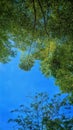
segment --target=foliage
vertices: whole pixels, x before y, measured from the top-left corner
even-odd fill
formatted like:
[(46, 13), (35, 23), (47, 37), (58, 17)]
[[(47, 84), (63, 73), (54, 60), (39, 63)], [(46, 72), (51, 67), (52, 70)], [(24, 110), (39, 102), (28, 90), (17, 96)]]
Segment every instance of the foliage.
[(61, 45), (57, 45), (57, 47), (54, 52), (53, 55), (52, 57), (51, 55), (50, 59), (48, 55), (46, 59), (45, 57), (41, 62), (41, 69), (44, 75), (45, 74), (46, 76), (51, 75), (52, 75), (56, 78), (56, 82), (58, 86), (59, 84), (61, 89), (63, 92), (72, 92), (73, 90), (73, 42), (69, 43), (64, 43), (63, 45), (59, 44)]
[(34, 63), (34, 58), (33, 60), (32, 56), (27, 55), (25, 58), (24, 56), (22, 60), (22, 57), (20, 61), (19, 67), (24, 70), (25, 68), (25, 72), (26, 71), (30, 70)]
[(43, 39), (45, 44), (46, 44), (46, 41), (44, 39), (54, 38), (61, 39), (62, 37), (65, 38), (72, 39), (72, 35), (73, 29), (72, 30), (73, 24), (73, 20), (72, 22), (73, 14), (72, 8), (73, 6), (72, 1), (68, 0), (57, 1), (49, 0), (44, 1), (38, 0), (29, 0), (25, 1), (21, 0), (4, 0), (0, 1), (0, 10), (1, 15), (0, 20), (0, 28), (1, 28), (0, 32), (5, 34), (6, 37), (9, 33), (11, 35), (11, 39), (15, 41), (16, 43), (16, 47), (17, 47), (23, 50), (24, 47), (26, 49), (27, 46), (31, 46), (29, 45), (33, 42), (31, 41), (36, 42), (36, 40), (39, 45), (38, 40), (39, 38), (40, 42), (43, 42)]
[(9, 122), (13, 122), (12, 123), (16, 124), (15, 127), (16, 130), (20, 130), (18, 129), (24, 130), (22, 129), (31, 130), (58, 130), (56, 129), (63, 130), (71, 130), (69, 129), (73, 128), (73, 116), (67, 114), (72, 110), (73, 106), (70, 103), (67, 98), (67, 96), (59, 94), (54, 96), (51, 100), (49, 99), (48, 95), (43, 93), (40, 93), (35, 95), (34, 100), (30, 105), (30, 107), (25, 107), (25, 105), (20, 105), (20, 107), (21, 108), (10, 111), (15, 114), (14, 117), (14, 119), (9, 119), (8, 123)]
[[(72, 27), (73, 23), (72, 19), (73, 15), (72, 8), (72, 1), (68, 0), (56, 1), (46, 0), (48, 1), (34, 0), (30, 1), (30, 0), (25, 1), (21, 0), (11, 0), (5, 1), (7, 0), (2, 0), (0, 3), (1, 16), (0, 21), (1, 19), (1, 23), (0, 25), (3, 30), (8, 32), (9, 33), (15, 35), (13, 36), (18, 36), (20, 37), (16, 37), (21, 40), (21, 37), (19, 36), (22, 36), (22, 41), (28, 41), (34, 39), (34, 40), (40, 37), (48, 35), (52, 35), (52, 37), (56, 37), (67, 36), (72, 37), (72, 31), (73, 31)], [(27, 36), (29, 36), (29, 39), (27, 39)]]
[(0, 62), (5, 63), (9, 62), (12, 56), (13, 57), (14, 57), (16, 53), (15, 52), (12, 48), (12, 46), (9, 42), (5, 43), (3, 40), (3, 44), (1, 40), (0, 39)]
[[(45, 0), (23, 0), (3, 0), (1, 1), (0, 2), (0, 15), (1, 13), (0, 22), (0, 45), (1, 49), (0, 56), (0, 62), (4, 63), (8, 61), (10, 56), (14, 56), (14, 53), (11, 48), (12, 47), (12, 46), (8, 44), (8, 39), (10, 39), (15, 42), (14, 43), (14, 47), (18, 49), (18, 51), (21, 51), (21, 55), (25, 56), (21, 56), (20, 60), (19, 67), (24, 70), (30, 70), (34, 64), (35, 60), (39, 60), (40, 62), (40, 69), (45, 76), (47, 77), (51, 75), (55, 77), (56, 78), (56, 82), (60, 87), (63, 92), (73, 93), (73, 90), (73, 42), (73, 1), (71, 0)], [(11, 47), (7, 47), (7, 46), (11, 46)]]

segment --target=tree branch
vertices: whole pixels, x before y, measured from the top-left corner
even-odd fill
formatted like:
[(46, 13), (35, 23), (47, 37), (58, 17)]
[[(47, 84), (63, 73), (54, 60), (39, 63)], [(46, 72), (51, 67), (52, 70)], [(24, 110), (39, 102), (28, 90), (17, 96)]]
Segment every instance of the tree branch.
[(48, 0), (46, 0), (47, 7), (50, 7), (50, 2), (49, 4)]
[(40, 0), (38, 0), (38, 3), (40, 7), (43, 17), (44, 21), (44, 26), (46, 34), (49, 35), (46, 28), (46, 21), (44, 13)]
[(35, 4), (35, 0), (33, 0), (33, 4), (34, 14), (34, 30), (36, 26), (36, 9)]

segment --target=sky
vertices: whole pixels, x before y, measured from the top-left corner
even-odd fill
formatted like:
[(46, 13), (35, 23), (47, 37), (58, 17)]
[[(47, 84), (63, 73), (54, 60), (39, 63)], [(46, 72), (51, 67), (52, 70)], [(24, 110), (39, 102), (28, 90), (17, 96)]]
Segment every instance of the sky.
[(36, 92), (47, 92), (50, 97), (51, 97), (55, 94), (60, 92), (59, 87), (55, 85), (55, 81), (53, 77), (47, 78), (43, 76), (41, 72), (40, 72), (38, 63), (36, 63), (34, 67), (30, 70), (32, 71), (26, 72), (22, 70), (18, 67), (19, 57), (18, 55), (16, 58), (15, 58), (10, 62), (6, 64), (1, 64), (0, 62), (0, 130), (11, 130), (10, 126), (7, 122), (8, 120), (11, 116), (11, 115), (10, 111), (14, 109), (19, 107), (20, 104), (24, 104), (24, 103), (28, 105), (30, 101), (28, 100), (30, 99), (26, 97), (34, 96)]

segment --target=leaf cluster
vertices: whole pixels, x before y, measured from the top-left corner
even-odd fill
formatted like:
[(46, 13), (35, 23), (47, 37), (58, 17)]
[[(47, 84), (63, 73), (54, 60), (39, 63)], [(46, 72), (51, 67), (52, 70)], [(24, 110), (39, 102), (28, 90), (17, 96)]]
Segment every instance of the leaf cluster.
[(68, 110), (69, 112), (71, 111), (73, 106), (70, 103), (67, 97), (67, 96), (60, 94), (56, 95), (50, 100), (47, 94), (48, 93), (40, 93), (36, 94), (33, 101), (31, 102), (30, 107), (25, 107), (25, 105), (20, 105), (20, 107), (19, 108), (12, 111), (11, 112), (15, 114), (14, 119), (9, 119), (8, 123), (9, 122), (13, 122), (12, 123), (17, 125), (13, 125), (15, 126), (15, 129), (20, 130), (18, 129), (24, 130), (22, 129), (31, 130), (50, 130), (48, 129), (55, 130), (59, 129), (62, 130), (66, 130), (66, 129), (68, 130), (73, 128), (73, 124), (72, 126), (73, 121), (73, 117), (70, 115), (72, 114), (68, 115)]

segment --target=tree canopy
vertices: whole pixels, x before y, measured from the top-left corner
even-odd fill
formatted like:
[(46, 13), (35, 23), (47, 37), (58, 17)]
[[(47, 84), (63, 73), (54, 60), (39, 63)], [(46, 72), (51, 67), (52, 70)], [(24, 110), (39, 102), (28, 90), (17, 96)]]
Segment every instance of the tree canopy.
[(68, 113), (72, 111), (72, 107), (73, 107), (70, 103), (67, 98), (67, 96), (60, 94), (55, 95), (52, 99), (49, 99), (49, 97), (47, 93), (38, 93), (38, 95), (37, 93), (33, 99), (35, 100), (31, 101), (29, 108), (24, 105), (19, 105), (21, 106), (17, 109), (11, 111), (11, 113), (15, 114), (14, 115), (14, 118), (9, 119), (8, 121), (9, 123), (13, 123), (14, 129), (19, 130), (25, 130), (23, 129), (30, 130), (59, 130), (57, 129), (62, 130), (71, 130), (73, 127), (73, 115), (72, 115)]
[[(63, 92), (67, 92), (72, 93), (73, 91), (73, 35), (73, 1), (71, 0), (45, 0), (3, 0), (1, 1), (0, 2), (0, 51), (0, 62), (4, 63), (8, 62), (10, 57), (14, 57), (15, 52), (12, 49), (13, 47), (17, 49), (17, 50), (21, 52), (21, 56), (20, 60), (19, 67), (24, 70), (30, 70), (34, 64), (36, 60), (40, 60), (40, 69), (45, 76), (47, 77), (52, 75), (56, 78), (56, 82), (60, 87)], [(12, 46), (10, 41), (9, 40), (9, 39), (13, 41), (14, 45)]]

